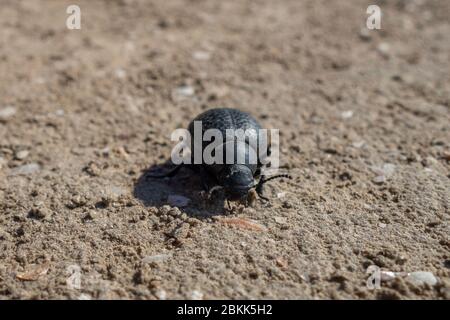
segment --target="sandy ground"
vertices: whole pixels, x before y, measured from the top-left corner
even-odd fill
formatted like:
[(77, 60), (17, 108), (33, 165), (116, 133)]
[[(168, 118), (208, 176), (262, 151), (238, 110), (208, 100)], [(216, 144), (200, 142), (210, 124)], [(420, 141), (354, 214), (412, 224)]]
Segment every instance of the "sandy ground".
[[(364, 31), (368, 1), (289, 0), (283, 1), (217, 1), (145, 0), (100, 1), (2, 0), (0, 16), (0, 298), (110, 299), (238, 298), (253, 299), (377, 299), (450, 298), (450, 74), (450, 46), (449, 1), (377, 1), (383, 12), (382, 31)], [(173, 179), (159, 181), (144, 179), (147, 170), (168, 160), (173, 145), (169, 136), (174, 129), (186, 127), (191, 119), (201, 111), (220, 106), (239, 108), (254, 115), (265, 127), (281, 129), (281, 163), (295, 178), (291, 181), (276, 180), (265, 189), (271, 203), (258, 202), (254, 208), (235, 205), (233, 211), (224, 210), (222, 202), (202, 202), (200, 180), (185, 169)], [(366, 268), (372, 264), (396, 273), (395, 279), (382, 281), (380, 290), (368, 290)], [(82, 30), (66, 30), (67, 4), (78, 3), (82, 12)], [(187, 207), (179, 208), (167, 206), (168, 195), (182, 195), (192, 200)], [(423, 285), (406, 274), (417, 270), (433, 273)]]

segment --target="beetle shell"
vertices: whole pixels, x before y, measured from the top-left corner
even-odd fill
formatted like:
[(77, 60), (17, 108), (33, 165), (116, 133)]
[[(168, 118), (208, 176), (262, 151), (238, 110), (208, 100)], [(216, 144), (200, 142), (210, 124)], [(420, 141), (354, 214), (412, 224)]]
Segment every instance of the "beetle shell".
[[(225, 141), (235, 141), (235, 157), (238, 152), (244, 152), (241, 150), (243, 148), (242, 144), (236, 143), (236, 138), (227, 136), (226, 129), (243, 129), (241, 130), (253, 129), (255, 134), (258, 135), (259, 130), (262, 128), (258, 121), (248, 114), (239, 110), (228, 108), (219, 108), (215, 109), (210, 109), (199, 115), (190, 123), (188, 129), (192, 137), (194, 137), (194, 121), (202, 121), (202, 138), (205, 131), (209, 129), (216, 129), (220, 130)], [(210, 173), (217, 177), (217, 176), (226, 164), (211, 164), (213, 165), (202, 164), (207, 170)], [(258, 151), (257, 147), (254, 142), (258, 143), (260, 137), (256, 136), (255, 139), (246, 139), (245, 143), (249, 144), (255, 153)], [(260, 161), (256, 164), (250, 164), (246, 161), (245, 165), (250, 168), (254, 175), (260, 165)], [(208, 141), (202, 141), (201, 150), (203, 151), (206, 146), (212, 142)], [(195, 140), (192, 141), (191, 150), (198, 146), (194, 146)]]

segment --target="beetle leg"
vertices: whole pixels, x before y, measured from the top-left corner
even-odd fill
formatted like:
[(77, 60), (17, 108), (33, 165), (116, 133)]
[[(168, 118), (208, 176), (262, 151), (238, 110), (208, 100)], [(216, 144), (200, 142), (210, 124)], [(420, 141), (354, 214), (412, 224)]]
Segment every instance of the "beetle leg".
[(229, 199), (225, 199), (225, 204), (226, 210), (230, 211), (232, 209), (230, 204), (228, 200)]
[(269, 199), (267, 197), (263, 196), (263, 185), (261, 184), (258, 189), (259, 190), (256, 190), (258, 194), (258, 197), (263, 200), (265, 201), (269, 201)]
[(267, 201), (269, 201), (269, 199), (267, 197), (263, 196), (264, 190), (263, 191), (264, 180), (265, 182), (264, 177), (266, 176), (261, 176), (261, 178), (258, 184), (255, 189), (260, 199)]
[(223, 189), (223, 187), (219, 185), (217, 185), (211, 188), (210, 189), (208, 192), (208, 199), (210, 199), (215, 191)]
[(261, 174), (261, 168), (259, 167), (255, 170), (254, 177), (254, 178), (258, 178)]
[(260, 178), (260, 179), (256, 187), (255, 186), (255, 190), (262, 199), (263, 195), (262, 197), (263, 191), (263, 187), (265, 179), (265, 176), (262, 175)]
[(200, 176), (201, 181), (204, 192), (205, 190), (208, 194), (212, 188), (213, 184), (211, 180), (211, 177), (205, 169), (201, 167), (197, 167), (196, 165), (195, 170)]

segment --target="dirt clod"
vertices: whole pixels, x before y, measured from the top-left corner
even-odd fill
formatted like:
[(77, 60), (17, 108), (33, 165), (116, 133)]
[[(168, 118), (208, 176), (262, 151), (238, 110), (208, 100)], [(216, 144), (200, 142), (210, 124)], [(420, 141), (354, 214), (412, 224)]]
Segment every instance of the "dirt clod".
[(49, 263), (45, 263), (41, 264), (33, 264), (26, 267), (24, 272), (22, 272), (16, 273), (16, 278), (23, 281), (34, 281), (38, 280), (41, 276), (46, 275), (49, 269)]

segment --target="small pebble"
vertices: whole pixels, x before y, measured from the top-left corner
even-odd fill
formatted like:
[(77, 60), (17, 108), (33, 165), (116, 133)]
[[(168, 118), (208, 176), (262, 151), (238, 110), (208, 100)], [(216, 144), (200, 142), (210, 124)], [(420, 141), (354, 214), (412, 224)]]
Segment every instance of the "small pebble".
[(284, 217), (279, 216), (275, 216), (274, 218), (275, 222), (281, 224), (285, 224), (287, 223), (287, 219)]
[(286, 196), (286, 192), (281, 192), (277, 193), (277, 198), (279, 198), (280, 199), (285, 197)]
[(361, 140), (361, 141), (354, 142), (353, 141), (352, 146), (358, 149), (362, 148), (365, 144), (365, 141)]
[(97, 211), (93, 210), (89, 210), (86, 214), (85, 217), (85, 219), (94, 220), (98, 218), (99, 217), (99, 213)]
[(387, 43), (380, 43), (377, 48), (377, 50), (383, 58), (388, 59), (390, 55), (390, 45)]
[(119, 68), (117, 69), (116, 69), (114, 73), (116, 77), (116, 78), (120, 79), (124, 79), (126, 76), (126, 71), (124, 69), (120, 68)]
[(277, 257), (275, 261), (277, 265), (277, 266), (281, 268), (286, 268), (288, 265), (288, 263), (284, 258), (280, 257), (278, 259)]
[(386, 163), (381, 167), (374, 167), (370, 168), (378, 175), (376, 177), (372, 179), (373, 182), (377, 184), (381, 184), (385, 183), (387, 179), (393, 175), (395, 173), (396, 167), (394, 164)]
[(169, 195), (167, 200), (169, 205), (177, 207), (184, 207), (188, 205), (191, 200), (188, 198), (183, 196), (177, 195)]
[(205, 51), (195, 51), (192, 56), (196, 60), (205, 61), (210, 59), (210, 53)]
[(151, 263), (162, 262), (166, 260), (167, 260), (173, 256), (169, 254), (158, 254), (160, 255), (146, 256), (141, 260), (144, 263)]
[(381, 176), (377, 176), (371, 180), (376, 184), (382, 184), (386, 182), (386, 177), (383, 175), (379, 175)]
[(32, 163), (24, 165), (14, 168), (11, 173), (13, 175), (27, 175), (32, 174), (38, 172), (41, 168), (39, 164), (35, 163)]
[(29, 212), (29, 217), (37, 219), (42, 219), (50, 215), (51, 213), (49, 209), (41, 202), (37, 202), (39, 203), (35, 203), (33, 207)]
[(167, 294), (165, 290), (161, 289), (157, 290), (154, 294), (159, 300), (166, 300), (167, 298)]
[(0, 109), (0, 122), (5, 122), (9, 120), (16, 114), (16, 110), (14, 107), (8, 106), (7, 107)]
[(55, 115), (61, 117), (65, 115), (65, 111), (63, 109), (59, 109), (55, 111)]
[(193, 96), (195, 93), (195, 89), (191, 86), (180, 86), (174, 90), (174, 96), (180, 98)]
[(427, 284), (431, 286), (437, 285), (437, 281), (436, 277), (430, 272), (418, 271), (417, 272), (413, 272), (408, 275), (406, 279), (413, 283), (413, 284), (420, 285)]
[(203, 295), (204, 297), (203, 293), (197, 290), (193, 290), (191, 293), (191, 300), (203, 300)]
[(19, 160), (23, 160), (28, 157), (29, 153), (29, 151), (25, 150), (21, 150), (23, 151), (20, 151), (15, 154), (15, 158)]
[(341, 113), (341, 118), (344, 119), (349, 119), (353, 117), (354, 112), (352, 110), (348, 110)]

